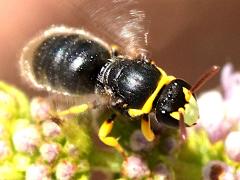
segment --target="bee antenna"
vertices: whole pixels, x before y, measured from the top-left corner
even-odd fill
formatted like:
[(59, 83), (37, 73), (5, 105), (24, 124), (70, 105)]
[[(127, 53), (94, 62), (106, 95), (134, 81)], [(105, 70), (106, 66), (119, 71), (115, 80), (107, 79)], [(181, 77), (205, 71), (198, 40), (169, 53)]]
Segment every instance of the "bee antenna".
[(210, 69), (203, 74), (196, 83), (192, 86), (190, 90), (192, 93), (198, 91), (206, 82), (212, 78), (219, 72), (220, 68), (219, 66), (213, 65)]

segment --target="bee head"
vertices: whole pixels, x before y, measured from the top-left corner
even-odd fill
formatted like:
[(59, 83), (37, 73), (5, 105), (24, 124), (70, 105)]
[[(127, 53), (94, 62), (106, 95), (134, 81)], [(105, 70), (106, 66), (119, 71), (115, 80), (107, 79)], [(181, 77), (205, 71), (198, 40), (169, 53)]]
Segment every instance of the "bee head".
[(159, 98), (157, 100), (155, 108), (156, 118), (158, 122), (162, 122), (167, 125), (174, 127), (178, 127), (179, 125), (180, 120), (181, 116), (180, 113), (182, 113), (185, 125), (190, 126), (195, 125), (199, 117), (199, 111), (195, 96), (191, 91), (191, 86), (187, 83), (184, 81), (180, 79), (176, 79), (172, 81), (161, 90), (159, 94)]

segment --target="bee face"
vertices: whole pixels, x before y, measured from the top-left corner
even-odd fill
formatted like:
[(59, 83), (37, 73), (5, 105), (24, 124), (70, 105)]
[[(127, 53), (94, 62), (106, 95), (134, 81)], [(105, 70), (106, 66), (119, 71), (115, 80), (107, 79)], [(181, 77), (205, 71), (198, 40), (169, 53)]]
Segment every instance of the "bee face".
[(196, 100), (195, 95), (191, 93), (190, 89), (191, 87), (189, 84), (184, 81), (179, 79), (175, 79), (163, 88), (157, 101), (156, 106), (156, 117), (158, 122), (163, 122), (163, 123), (173, 127), (179, 127), (180, 113), (182, 113), (184, 118), (184, 122), (186, 126), (191, 126), (195, 124), (199, 116), (199, 112)]

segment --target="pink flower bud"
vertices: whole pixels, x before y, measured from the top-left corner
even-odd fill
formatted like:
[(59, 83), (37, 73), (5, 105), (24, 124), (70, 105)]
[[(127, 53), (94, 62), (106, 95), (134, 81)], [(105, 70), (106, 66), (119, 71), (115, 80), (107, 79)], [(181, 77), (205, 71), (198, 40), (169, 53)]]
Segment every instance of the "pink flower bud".
[(150, 172), (146, 164), (140, 157), (136, 156), (129, 156), (123, 163), (123, 167), (122, 165), (124, 175), (131, 179), (134, 178), (139, 179), (150, 174)]
[(0, 137), (2, 138), (6, 136), (7, 134), (7, 132), (5, 128), (1, 123), (0, 125)]
[(45, 121), (44, 123), (43, 121), (42, 128), (43, 134), (44, 136), (53, 138), (59, 136), (61, 132), (61, 129), (59, 125), (54, 122), (50, 121)]
[(167, 180), (174, 179), (174, 178), (173, 174), (169, 170), (165, 164), (159, 164), (154, 168), (153, 172), (154, 178), (154, 180), (165, 180), (165, 179)]
[(25, 179), (28, 180), (49, 180), (51, 179), (49, 175), (49, 170), (47, 166), (40, 164), (32, 164), (32, 165), (28, 167), (26, 171), (26, 175)]
[(226, 118), (230, 120), (235, 121), (240, 118), (239, 104), (240, 100), (240, 74), (239, 72), (235, 72), (234, 73), (232, 64), (228, 63), (230, 64), (227, 64), (223, 67), (221, 75), (221, 84), (223, 89), (223, 93), (225, 101), (226, 107)]
[(17, 151), (22, 152), (33, 153), (35, 149), (39, 146), (41, 139), (41, 137), (36, 127), (34, 126), (29, 126), (27, 127), (26, 127), (16, 131), (13, 136), (13, 140), (14, 146)]
[(7, 143), (5, 141), (1, 140), (0, 141), (0, 160), (2, 160), (10, 154), (11, 150)]
[(7, 92), (1, 91), (0, 92), (0, 119), (8, 119), (12, 118), (13, 115), (15, 111), (11, 112), (11, 110), (14, 110), (15, 106), (14, 98), (10, 96), (10, 94), (5, 93)]
[(38, 120), (43, 121), (47, 119), (49, 119), (49, 113), (51, 109), (51, 105), (43, 98), (37, 97), (38, 98), (34, 98), (31, 102), (31, 114), (34, 119)]
[(56, 176), (58, 180), (68, 180), (72, 179), (72, 178), (74, 175), (77, 169), (77, 168), (78, 167), (70, 162), (65, 161), (61, 162), (57, 165), (56, 170)]
[(232, 160), (240, 162), (240, 131), (237, 131), (229, 133), (225, 141), (225, 150), (228, 155)]
[(215, 161), (211, 161), (206, 165), (204, 166), (202, 171), (203, 179), (206, 180), (213, 180), (217, 179), (226, 180), (235, 180), (234, 174), (234, 169), (223, 162), (216, 160)]
[(79, 156), (80, 153), (79, 150), (74, 144), (66, 143), (64, 147), (65, 151), (66, 149), (67, 154), (69, 154), (69, 156)]
[(43, 144), (40, 148), (40, 152), (43, 159), (44, 160), (50, 163), (50, 162), (54, 161), (57, 157), (59, 153), (59, 146), (57, 144), (51, 143), (53, 144)]
[(240, 180), (240, 170), (239, 168), (236, 172), (236, 180)]
[(213, 90), (202, 94), (198, 99), (198, 101), (200, 116), (198, 127), (200, 126), (201, 127), (207, 131), (209, 138), (213, 143), (224, 138), (230, 130), (231, 126), (232, 128), (232, 124), (231, 122), (224, 119), (225, 117), (225, 105), (223, 99), (223, 98), (220, 92)]
[(135, 130), (132, 134), (130, 138), (130, 146), (133, 151), (136, 151), (149, 150), (153, 147), (153, 143), (152, 142), (148, 142), (140, 130)]

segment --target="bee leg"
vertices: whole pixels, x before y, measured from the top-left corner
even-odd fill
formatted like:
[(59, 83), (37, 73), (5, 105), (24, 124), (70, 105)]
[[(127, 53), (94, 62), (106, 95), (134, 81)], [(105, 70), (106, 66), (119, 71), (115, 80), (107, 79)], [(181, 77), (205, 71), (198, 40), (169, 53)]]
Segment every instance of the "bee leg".
[(79, 114), (84, 112), (88, 110), (89, 109), (93, 108), (94, 107), (93, 104), (80, 104), (82, 105), (73, 106), (68, 109), (58, 112), (57, 113), (58, 116), (63, 116), (73, 114)]
[(98, 135), (99, 139), (105, 144), (109, 146), (113, 147), (118, 151), (125, 157), (127, 157), (126, 153), (125, 152), (121, 145), (119, 144), (118, 139), (118, 138), (108, 136), (111, 132), (114, 124), (114, 120), (116, 116), (116, 114), (113, 114), (110, 118), (104, 121), (99, 130)]
[(147, 141), (153, 141), (155, 138), (155, 136), (151, 128), (150, 121), (149, 117), (146, 115), (144, 115), (141, 120), (141, 130), (143, 134)]

